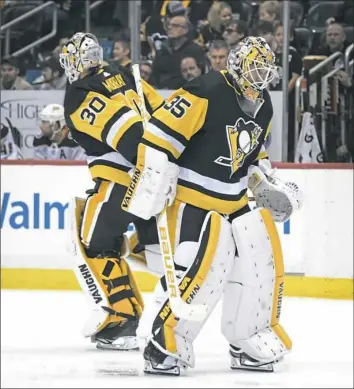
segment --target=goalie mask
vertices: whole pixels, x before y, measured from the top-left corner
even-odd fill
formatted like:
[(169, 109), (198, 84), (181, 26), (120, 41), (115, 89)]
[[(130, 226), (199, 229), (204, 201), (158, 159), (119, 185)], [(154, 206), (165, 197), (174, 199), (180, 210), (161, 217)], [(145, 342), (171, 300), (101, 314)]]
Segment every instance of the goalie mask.
[(60, 132), (68, 131), (65, 120), (64, 113), (64, 107), (59, 104), (49, 104), (41, 110), (38, 116), (39, 120), (39, 126), (44, 136), (47, 136), (52, 142), (58, 133), (62, 133)]
[(240, 42), (236, 48), (230, 51), (228, 58), (227, 69), (236, 81), (244, 97), (254, 102), (260, 95), (263, 89), (267, 87), (277, 75), (277, 70), (275, 63), (275, 55), (263, 37), (247, 37)]
[(80, 32), (73, 35), (73, 36), (64, 46), (60, 55), (60, 64), (65, 71), (65, 73), (70, 83), (78, 80), (81, 73), (92, 68), (100, 66), (103, 61), (103, 49), (99, 44), (97, 39), (93, 34)]

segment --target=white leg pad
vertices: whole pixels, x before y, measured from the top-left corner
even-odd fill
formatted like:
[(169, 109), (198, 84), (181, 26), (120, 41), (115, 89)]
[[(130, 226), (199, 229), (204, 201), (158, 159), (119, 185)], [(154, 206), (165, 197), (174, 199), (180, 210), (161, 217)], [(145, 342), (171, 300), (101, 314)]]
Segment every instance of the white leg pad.
[[(189, 267), (181, 276), (180, 289), (184, 300), (192, 304), (206, 304), (209, 308), (207, 317), (203, 322), (189, 321), (181, 319), (176, 321), (170, 310), (166, 293), (159, 282), (155, 290), (153, 303), (146, 307), (141, 318), (138, 330), (138, 336), (145, 338), (147, 342), (153, 339), (156, 346), (159, 331), (169, 331), (169, 339), (173, 338), (174, 348), (164, 344), (159, 344), (159, 349), (165, 353), (182, 361), (190, 367), (194, 367), (194, 360), (193, 343), (207, 319), (222, 296), (226, 281), (235, 257), (235, 246), (232, 235), (231, 226), (229, 222), (215, 212), (209, 212), (205, 219), (198, 242), (184, 242), (177, 247), (175, 254), (175, 262), (182, 266)], [(212, 217), (209, 240), (206, 240), (205, 228)]]
[(101, 307), (109, 307), (110, 305), (104, 292), (91, 271), (87, 263), (85, 253), (79, 236), (80, 226), (80, 220), (81, 210), (84, 203), (84, 199), (75, 198), (71, 201), (69, 210), (71, 222), (69, 236), (69, 251), (73, 261), (73, 269), (80, 286), (88, 303), (92, 308), (91, 315), (85, 324), (82, 332), (85, 337), (89, 337), (95, 334), (108, 317), (108, 313)]
[(291, 350), (291, 341), (278, 323), (281, 309), (284, 275), (283, 262), (279, 238), (273, 221), (268, 210), (262, 209), (256, 209), (232, 221), (232, 228), (238, 253), (226, 285), (223, 301), (222, 322), (222, 332), (230, 344), (242, 349), (245, 353), (261, 362), (272, 362), (279, 359), (283, 355)]

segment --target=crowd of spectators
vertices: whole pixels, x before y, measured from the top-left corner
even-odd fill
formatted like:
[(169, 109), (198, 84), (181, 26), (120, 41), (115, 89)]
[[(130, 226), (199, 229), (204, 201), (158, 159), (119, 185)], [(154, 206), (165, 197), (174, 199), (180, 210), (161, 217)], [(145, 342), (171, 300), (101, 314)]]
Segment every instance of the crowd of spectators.
[[(141, 41), (141, 59), (140, 64), (142, 77), (158, 89), (177, 89), (187, 82), (211, 69), (220, 70), (225, 69), (229, 50), (235, 47), (242, 38), (251, 35), (263, 36), (276, 54), (276, 61), (280, 77), (270, 86), (270, 90), (282, 90), (282, 57), (283, 47), (282, 2), (274, 0), (243, 1), (233, 0), (216, 1), (210, 0), (186, 0), (182, 1), (164, 0), (142, 0), (140, 33)], [(294, 88), (296, 80), (304, 71), (304, 56), (328, 56), (337, 51), (344, 53), (349, 44), (353, 43), (353, 20), (354, 0), (345, 0), (328, 15), (316, 14), (313, 10), (320, 1), (299, 0), (290, 2), (290, 36), (288, 89), (289, 93), (289, 107), (294, 107)], [(58, 32), (56, 38), (32, 50), (19, 62), (17, 58), (2, 59), (0, 89), (65, 89), (66, 79), (58, 62), (58, 55), (63, 45), (74, 32), (85, 30), (84, 4), (83, 0), (56, 0), (59, 13)], [(105, 1), (91, 13), (91, 29), (98, 37), (104, 49), (105, 60), (109, 63), (116, 63), (129, 69), (132, 65), (130, 48), (129, 9), (127, 1)], [(343, 87), (352, 88), (352, 76), (344, 72), (344, 62), (335, 64), (343, 69), (335, 75)], [(19, 7), (21, 0), (2, 0), (3, 14), (9, 15), (14, 8)], [(26, 6), (42, 4), (43, 0), (25, 0)], [(293, 109), (289, 109), (290, 133), (294, 122)], [(48, 29), (49, 15), (44, 26)], [(295, 149), (292, 143), (289, 150)], [(49, 31), (41, 31), (42, 35)]]

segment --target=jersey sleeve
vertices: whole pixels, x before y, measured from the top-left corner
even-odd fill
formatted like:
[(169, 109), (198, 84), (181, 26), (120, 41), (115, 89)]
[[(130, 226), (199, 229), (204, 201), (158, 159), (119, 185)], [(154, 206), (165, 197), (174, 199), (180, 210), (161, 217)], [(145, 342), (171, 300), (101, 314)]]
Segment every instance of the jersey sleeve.
[(189, 141), (202, 127), (206, 119), (208, 107), (208, 100), (205, 96), (204, 89), (200, 82), (196, 80), (174, 92), (162, 107), (157, 110), (152, 116), (145, 129), (143, 137), (142, 143), (146, 145), (160, 150), (166, 153), (171, 161), (178, 159), (183, 152)]
[(161, 107), (162, 107), (165, 102), (165, 101), (161, 95), (157, 92), (157, 90), (148, 83), (146, 81), (142, 80), (143, 91), (144, 93), (147, 111), (148, 111), (150, 115), (154, 112)]
[(258, 154), (253, 164), (257, 165), (259, 160), (265, 159), (269, 159), (268, 153), (267, 153), (265, 145), (268, 142), (270, 134), (271, 126), (271, 120), (268, 125), (264, 140), (264, 144), (262, 145)]
[(131, 104), (123, 93), (119, 93), (109, 98), (100, 93), (89, 91), (83, 98), (78, 108), (70, 115), (70, 119), (76, 131), (86, 134), (101, 142), (105, 143), (113, 149), (119, 152), (130, 161), (131, 157), (129, 151), (133, 147), (135, 151), (143, 133), (143, 129), (141, 117), (135, 110), (131, 108)]

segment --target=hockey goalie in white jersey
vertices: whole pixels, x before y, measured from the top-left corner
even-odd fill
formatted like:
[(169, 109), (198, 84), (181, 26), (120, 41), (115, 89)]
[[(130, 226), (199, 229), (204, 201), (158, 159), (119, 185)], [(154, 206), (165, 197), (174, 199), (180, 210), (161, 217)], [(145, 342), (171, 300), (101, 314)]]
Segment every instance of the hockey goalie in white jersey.
[[(292, 342), (279, 323), (284, 283), (284, 269), (281, 245), (274, 221), (285, 222), (301, 205), (301, 196), (296, 184), (281, 181), (269, 162), (264, 143), (269, 133), (273, 110), (269, 94), (266, 88), (276, 75), (274, 54), (263, 38), (250, 37), (245, 39), (229, 54), (227, 71), (213, 71), (194, 80), (175, 92), (161, 109), (156, 111), (146, 126), (131, 184), (121, 207), (146, 220), (155, 215), (167, 213), (168, 236), (173, 254), (182, 300), (193, 306), (206, 306), (208, 316), (198, 322), (191, 312), (189, 319), (178, 316), (168, 298), (168, 292), (173, 279), (173, 272), (166, 272), (156, 287), (154, 302), (145, 308), (139, 327), (139, 334), (147, 340), (144, 354), (145, 372), (153, 374), (179, 374), (195, 364), (193, 342), (219, 300), (223, 300), (221, 330), (230, 345), (231, 368), (273, 371), (273, 365), (291, 350)], [(147, 245), (145, 253), (148, 265), (162, 263), (157, 261), (158, 250)], [(252, 211), (248, 205), (247, 186), (252, 190), (258, 207)], [(144, 224), (137, 221), (136, 226), (140, 240), (144, 244)], [(167, 239), (161, 246), (168, 251)], [(165, 208), (166, 199), (169, 206)]]

